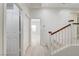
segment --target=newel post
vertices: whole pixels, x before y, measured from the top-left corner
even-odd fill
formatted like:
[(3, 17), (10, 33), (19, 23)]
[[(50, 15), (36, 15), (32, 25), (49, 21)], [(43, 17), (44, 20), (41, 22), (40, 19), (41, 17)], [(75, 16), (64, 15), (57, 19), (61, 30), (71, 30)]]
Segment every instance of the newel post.
[(69, 20), (70, 21), (68, 21), (70, 25), (71, 23), (70, 31), (71, 35), (69, 36), (71, 37), (70, 41), (70, 45), (73, 45), (74, 37), (74, 31), (75, 33), (73, 24), (74, 20)]

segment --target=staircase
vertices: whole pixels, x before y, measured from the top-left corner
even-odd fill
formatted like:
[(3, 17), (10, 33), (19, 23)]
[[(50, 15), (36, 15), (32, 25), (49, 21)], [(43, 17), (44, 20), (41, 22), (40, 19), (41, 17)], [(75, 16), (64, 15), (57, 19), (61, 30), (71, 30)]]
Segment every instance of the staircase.
[[(68, 52), (72, 55), (73, 55), (75, 54), (71, 54), (70, 50), (71, 51), (73, 51), (73, 52), (74, 53), (78, 51), (77, 48), (78, 50), (79, 46), (78, 43), (79, 45), (79, 41), (77, 37), (78, 37), (77, 34), (77, 27), (79, 24), (79, 23), (71, 23), (73, 24), (69, 24), (65, 26), (54, 32), (50, 31), (49, 32), (48, 31), (49, 35), (50, 40), (49, 38), (50, 41), (50, 45), (49, 49), (50, 51), (50, 55), (64, 55), (62, 54), (66, 55), (70, 55), (66, 53)], [(75, 51), (73, 50), (77, 50), (77, 51)], [(79, 53), (77, 53), (78, 54), (79, 56)], [(76, 48), (76, 46), (77, 46), (77, 47)], [(72, 48), (73, 48), (73, 49), (72, 50)], [(67, 51), (66, 52), (66, 50), (67, 50)]]
[(53, 55), (56, 56), (79, 56), (79, 46), (71, 46), (66, 48), (62, 50), (61, 50)]

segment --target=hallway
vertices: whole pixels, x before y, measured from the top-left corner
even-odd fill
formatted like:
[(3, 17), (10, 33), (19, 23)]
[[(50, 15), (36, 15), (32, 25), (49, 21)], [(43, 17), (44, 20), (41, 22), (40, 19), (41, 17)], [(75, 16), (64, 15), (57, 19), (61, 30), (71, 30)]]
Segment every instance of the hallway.
[[(64, 50), (65, 48), (63, 47), (67, 47), (67, 46), (71, 48), (72, 45), (76, 45), (75, 46), (79, 45), (79, 8), (79, 4), (73, 4), (65, 3), (67, 4), (59, 3), (61, 4), (55, 3), (56, 4), (50, 3), (40, 3), (34, 4), (36, 3), (32, 3), (26, 4), (28, 3), (23, 4), (19, 3), (15, 4), (16, 3), (8, 3), (4, 4), (0, 4), (0, 17), (3, 17), (1, 18), (0, 19), (0, 25), (1, 23), (0, 28), (0, 53), (1, 55), (12, 56), (52, 56), (59, 51), (63, 50), (62, 51), (64, 52), (63, 48)], [(72, 51), (76, 52), (75, 51), (77, 52), (75, 48), (73, 46), (74, 50)], [(61, 53), (56, 54), (58, 55), (58, 54), (60, 55)], [(72, 49), (68, 49), (68, 51), (70, 50)], [(65, 51), (64, 55), (66, 53)], [(70, 51), (69, 53), (71, 53)], [(73, 54), (74, 56), (74, 53)]]

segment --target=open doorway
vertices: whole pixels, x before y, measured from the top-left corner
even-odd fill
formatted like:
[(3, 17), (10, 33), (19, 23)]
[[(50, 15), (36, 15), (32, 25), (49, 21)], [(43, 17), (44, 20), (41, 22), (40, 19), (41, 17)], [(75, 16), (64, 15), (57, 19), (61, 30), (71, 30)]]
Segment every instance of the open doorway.
[(40, 44), (40, 19), (31, 19), (31, 45), (35, 45), (34, 46), (38, 44)]

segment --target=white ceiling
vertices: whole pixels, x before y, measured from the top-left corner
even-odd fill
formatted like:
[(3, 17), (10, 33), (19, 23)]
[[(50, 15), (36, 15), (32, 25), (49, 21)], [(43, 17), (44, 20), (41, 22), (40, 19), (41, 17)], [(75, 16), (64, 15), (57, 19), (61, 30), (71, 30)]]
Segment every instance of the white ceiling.
[(26, 7), (27, 6), (30, 8), (45, 8), (43, 7), (50, 8), (79, 8), (79, 3), (26, 3)]
[(30, 8), (40, 8), (41, 6), (41, 4), (39, 3), (26, 3), (26, 6)]

